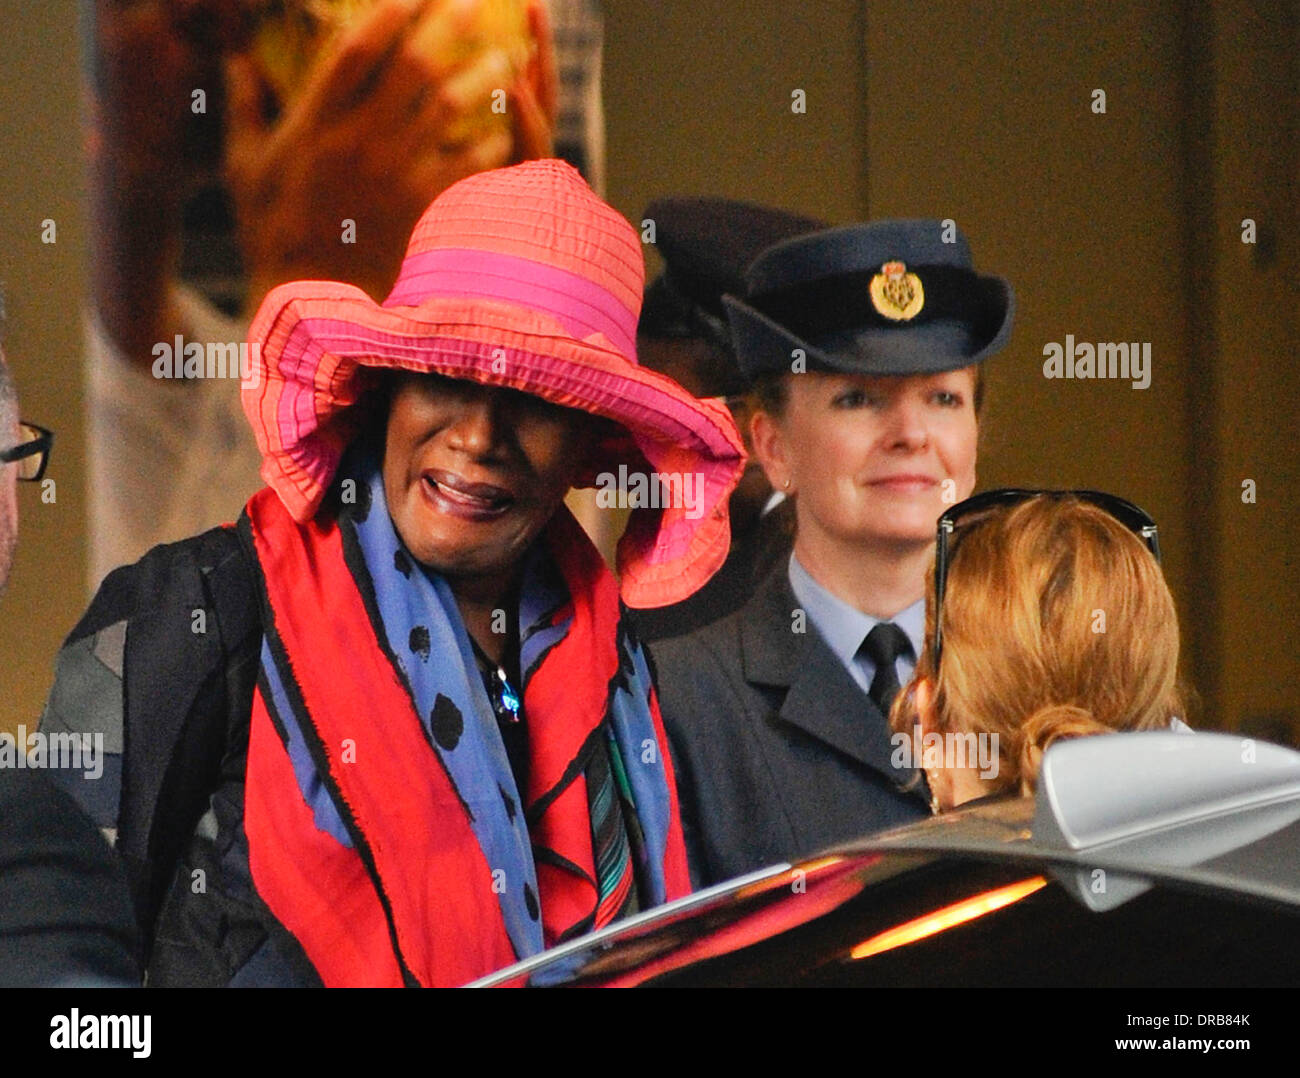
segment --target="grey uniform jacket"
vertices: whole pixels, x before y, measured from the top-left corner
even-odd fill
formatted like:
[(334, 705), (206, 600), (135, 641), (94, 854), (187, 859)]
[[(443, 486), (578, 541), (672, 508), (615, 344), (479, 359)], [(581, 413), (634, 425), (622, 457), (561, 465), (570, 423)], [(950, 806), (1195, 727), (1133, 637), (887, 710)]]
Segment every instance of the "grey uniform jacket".
[(894, 751), (885, 716), (861, 689), (800, 609), (788, 581), (786, 560), (781, 558), (739, 610), (697, 631), (651, 645), (662, 713), (674, 759), (684, 829), (694, 883), (699, 887), (814, 852), (826, 846), (920, 818), (928, 813), (928, 791), (912, 769), (892, 766)]

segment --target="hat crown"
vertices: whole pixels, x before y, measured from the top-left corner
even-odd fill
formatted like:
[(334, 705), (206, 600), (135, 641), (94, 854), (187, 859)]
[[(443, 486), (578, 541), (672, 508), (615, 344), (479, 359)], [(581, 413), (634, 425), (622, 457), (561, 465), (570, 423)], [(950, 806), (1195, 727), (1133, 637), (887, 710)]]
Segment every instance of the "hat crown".
[(746, 275), (747, 292), (753, 297), (778, 289), (850, 273), (879, 270), (886, 262), (901, 261), (909, 267), (919, 265), (948, 265), (969, 269), (973, 266), (970, 248), (964, 236), (952, 223), (934, 219), (905, 219), (880, 221), (837, 227), (792, 238), (765, 250), (751, 265)]
[(549, 158), (473, 175), (447, 188), (427, 209), (414, 228), (399, 278), (383, 306), (416, 307), (429, 298), (449, 295), (519, 304), (558, 318), (581, 340), (599, 332), (631, 359), (644, 282), (644, 261), (639, 238), (632, 225), (594, 193), (575, 168), (563, 161)]
[(710, 313), (723, 317), (722, 294), (744, 292), (746, 269), (761, 252), (792, 237), (828, 228), (825, 222), (774, 207), (719, 197), (663, 197), (650, 203), (642, 216), (656, 224), (656, 246), (664, 262), (664, 275), (676, 290)]

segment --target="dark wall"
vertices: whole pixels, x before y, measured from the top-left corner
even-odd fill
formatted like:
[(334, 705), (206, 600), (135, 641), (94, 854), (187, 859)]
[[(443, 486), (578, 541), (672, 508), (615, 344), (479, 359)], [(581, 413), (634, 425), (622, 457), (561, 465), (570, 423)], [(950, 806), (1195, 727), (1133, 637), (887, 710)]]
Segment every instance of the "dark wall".
[[(652, 5), (616, 2), (608, 5), (606, 81), (611, 199), (634, 220), (656, 194), (700, 192), (771, 202), (840, 222), (871, 215), (952, 217), (970, 238), (979, 264), (1012, 279), (1020, 302), (1012, 345), (988, 366), (991, 394), (981, 453), (980, 485), (1092, 486), (1124, 494), (1151, 511), (1160, 523), (1168, 573), (1181, 612), (1186, 672), (1205, 697), (1204, 723), (1296, 737), (1300, 571), (1285, 510), (1300, 487), (1300, 374), (1297, 370), (1297, 208), (1300, 14), (1295, 0), (1265, 4), (1015, 2), (905, 4), (730, 2)], [(1150, 343), (1152, 366), (1148, 389), (1113, 380), (1049, 380), (1043, 376), (1044, 345), (1075, 341)], [(807, 114), (791, 114), (790, 90), (807, 89)], [(1242, 244), (1244, 218), (1256, 220), (1258, 244)], [(1256, 483), (1254, 504), (1241, 500), (1247, 478)], [(1094, 111), (1094, 90), (1105, 91), (1105, 113)]]

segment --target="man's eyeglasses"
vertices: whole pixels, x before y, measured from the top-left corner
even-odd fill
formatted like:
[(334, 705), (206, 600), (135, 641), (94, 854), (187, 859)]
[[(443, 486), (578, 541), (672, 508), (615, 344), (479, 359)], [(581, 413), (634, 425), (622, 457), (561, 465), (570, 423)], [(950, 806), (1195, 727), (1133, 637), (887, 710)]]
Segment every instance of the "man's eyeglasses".
[(991, 510), (1007, 507), (1038, 497), (1050, 497), (1058, 500), (1071, 497), (1100, 508), (1131, 530), (1143, 540), (1159, 565), (1160, 559), (1157, 525), (1145, 511), (1127, 500), (1107, 493), (1089, 490), (1038, 490), (1003, 488), (976, 495), (951, 507), (938, 520), (934, 579), (935, 589), (935, 611), (932, 647), (934, 672), (938, 671), (942, 645), (942, 607), (950, 558), (955, 544), (955, 534), (958, 526), (968, 525)]
[(35, 482), (42, 478), (47, 467), (54, 437), (53, 432), (37, 425), (24, 422), (19, 422), (20, 441), (12, 449), (0, 450), (0, 463), (19, 462), (18, 477), (21, 481)]

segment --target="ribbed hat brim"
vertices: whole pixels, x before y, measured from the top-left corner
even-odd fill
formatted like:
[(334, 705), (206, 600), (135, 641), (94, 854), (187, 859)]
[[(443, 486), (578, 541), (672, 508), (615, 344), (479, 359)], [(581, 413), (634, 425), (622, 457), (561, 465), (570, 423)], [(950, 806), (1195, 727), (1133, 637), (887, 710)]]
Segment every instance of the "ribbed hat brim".
[[(617, 552), (623, 600), (631, 607), (665, 606), (690, 596), (722, 565), (730, 546), (727, 500), (743, 472), (744, 450), (730, 413), (720, 402), (695, 399), (671, 379), (635, 365), (601, 334), (577, 340), (564, 325), (540, 312), (499, 301), (453, 297), (432, 297), (413, 307), (378, 305), (359, 289), (342, 283), (303, 281), (280, 286), (267, 295), (250, 329), (249, 342), (257, 347), (255, 369), (261, 377), (244, 387), (243, 403), (263, 455), (262, 475), (297, 521), (313, 517), (337, 469), (343, 451), (357, 432), (356, 406), (365, 391), (364, 368), (426, 372), (514, 389), (612, 420), (629, 433), (626, 443), (607, 445), (596, 466), (606, 471), (651, 469), (660, 475), (699, 475), (696, 505), (635, 509)], [(595, 483), (594, 466), (584, 484)]]

